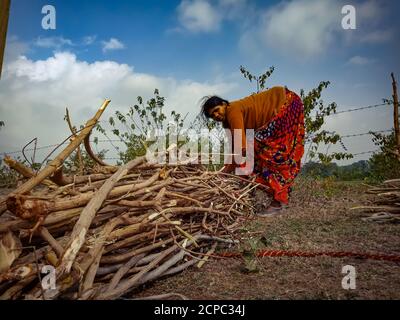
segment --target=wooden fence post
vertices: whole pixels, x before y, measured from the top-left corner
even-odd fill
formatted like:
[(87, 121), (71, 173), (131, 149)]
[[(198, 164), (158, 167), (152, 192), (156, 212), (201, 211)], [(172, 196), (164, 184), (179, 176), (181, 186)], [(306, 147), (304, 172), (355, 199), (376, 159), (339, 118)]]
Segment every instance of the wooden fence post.
[(2, 67), (6, 41), (7, 29), (9, 16), (10, 4), (10, 0), (0, 0), (0, 79), (1, 77)]
[(394, 125), (395, 137), (396, 149), (397, 157), (400, 161), (400, 138), (399, 117), (399, 105), (397, 91), (397, 85), (396, 80), (393, 73), (391, 73), (392, 80), (393, 94), (394, 115)]

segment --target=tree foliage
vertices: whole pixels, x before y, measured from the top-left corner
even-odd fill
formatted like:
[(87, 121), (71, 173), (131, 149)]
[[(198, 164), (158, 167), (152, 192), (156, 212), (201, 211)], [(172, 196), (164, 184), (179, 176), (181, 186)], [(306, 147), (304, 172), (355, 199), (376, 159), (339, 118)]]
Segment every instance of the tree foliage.
[[(137, 96), (137, 103), (133, 106), (129, 107), (128, 112), (124, 114), (120, 111), (116, 111), (114, 116), (111, 116), (108, 121), (112, 129), (112, 134), (126, 147), (122, 151), (120, 147), (115, 146), (118, 152), (120, 161), (125, 163), (139, 156), (145, 155), (147, 150), (155, 141), (150, 141), (149, 137), (160, 132), (165, 133), (168, 139), (168, 133), (175, 130), (179, 133), (183, 127), (185, 118), (175, 111), (171, 111), (170, 116), (170, 120), (167, 124), (167, 116), (164, 112), (165, 98), (160, 95), (157, 88), (154, 92), (154, 97), (145, 102), (141, 96)], [(96, 129), (107, 137), (111, 142), (111, 139), (107, 136), (106, 131), (101, 125), (97, 125)], [(166, 144), (169, 146), (169, 142), (167, 138)]]
[(339, 166), (335, 163), (325, 163), (309, 162), (304, 165), (301, 172), (302, 176), (309, 176), (315, 178), (319, 178), (323, 179), (325, 178), (332, 177), (342, 181), (362, 180), (367, 179), (371, 176), (371, 168), (370, 163), (366, 160), (362, 160), (352, 164), (344, 166)]
[(395, 135), (394, 129), (390, 134), (383, 134), (371, 132), (374, 136), (372, 140), (379, 148), (379, 152), (374, 153), (370, 159), (371, 170), (371, 174), (376, 180), (381, 181), (381, 180), (399, 178), (400, 174), (400, 162), (397, 157), (395, 152), (396, 148)]

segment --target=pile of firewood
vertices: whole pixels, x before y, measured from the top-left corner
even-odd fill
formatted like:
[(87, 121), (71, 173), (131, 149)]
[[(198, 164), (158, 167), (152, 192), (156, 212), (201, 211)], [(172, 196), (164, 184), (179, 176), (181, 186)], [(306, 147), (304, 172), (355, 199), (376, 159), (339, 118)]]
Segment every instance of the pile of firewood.
[(373, 213), (373, 215), (364, 219), (365, 221), (369, 221), (384, 222), (393, 221), (398, 222), (400, 218), (400, 179), (394, 179), (385, 181), (380, 186), (369, 189), (366, 193), (373, 195), (372, 200), (370, 205), (366, 206), (359, 206), (352, 209), (356, 210), (360, 210), (366, 212)]
[[(0, 201), (0, 299), (117, 299), (131, 292), (147, 282), (177, 273), (194, 264), (203, 264), (216, 248), (217, 243), (235, 244), (235, 232), (253, 213), (250, 193), (258, 184), (231, 175), (208, 171), (201, 165), (181, 164), (161, 165), (147, 162), (145, 157), (139, 157), (122, 166), (105, 167), (102, 173), (70, 177), (62, 175), (62, 162), (87, 138), (105, 106), (99, 112), (57, 157), (43, 170), (34, 175), (21, 164), (9, 159), (8, 163), (29, 179)], [(51, 279), (44, 272), (53, 271), (55, 286), (51, 285)], [(49, 285), (42, 285), (46, 279)]]

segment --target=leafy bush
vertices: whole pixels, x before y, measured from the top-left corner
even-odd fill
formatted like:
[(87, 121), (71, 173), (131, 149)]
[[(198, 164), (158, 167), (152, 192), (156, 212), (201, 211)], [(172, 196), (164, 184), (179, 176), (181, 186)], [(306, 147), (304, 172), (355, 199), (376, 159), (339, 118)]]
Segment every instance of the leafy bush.
[[(79, 159), (78, 152), (76, 151), (67, 158), (64, 162), (64, 171), (65, 173), (74, 174), (88, 174), (97, 164), (88, 154), (86, 151), (80, 151), (81, 157), (81, 159)], [(97, 155), (98, 158), (103, 160), (105, 157), (107, 151), (105, 150), (101, 150)], [(81, 171), (81, 165), (82, 166), (82, 170), (84, 171)]]
[(400, 162), (396, 155), (394, 151), (396, 149), (395, 136), (394, 129), (390, 134), (386, 135), (377, 133), (372, 133), (374, 137), (373, 142), (380, 148), (380, 152), (374, 153), (370, 159), (371, 173), (371, 177), (379, 181), (382, 181), (388, 179), (400, 178)]
[(6, 188), (16, 187), (18, 181), (19, 175), (15, 170), (11, 169), (6, 165), (3, 163), (3, 159), (0, 159), (0, 186), (1, 188), (8, 187)]

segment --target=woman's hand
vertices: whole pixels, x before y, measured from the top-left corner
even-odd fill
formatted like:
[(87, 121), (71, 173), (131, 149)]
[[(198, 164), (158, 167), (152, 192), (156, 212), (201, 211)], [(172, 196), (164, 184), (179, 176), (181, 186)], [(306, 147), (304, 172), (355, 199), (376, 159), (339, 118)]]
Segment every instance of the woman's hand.
[(228, 164), (224, 166), (221, 172), (224, 173), (228, 173), (228, 174), (233, 172), (235, 170), (236, 166), (235, 164)]

